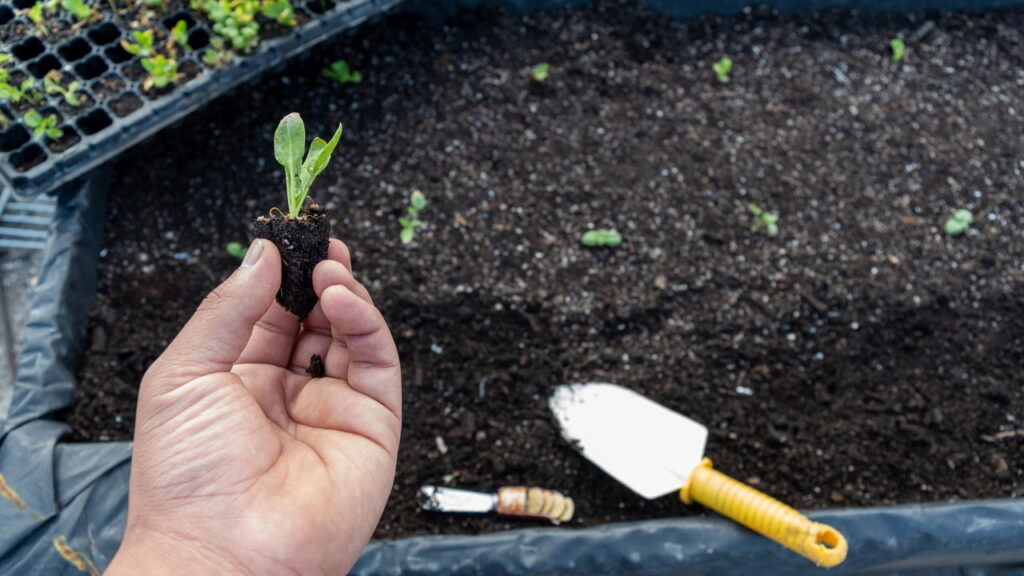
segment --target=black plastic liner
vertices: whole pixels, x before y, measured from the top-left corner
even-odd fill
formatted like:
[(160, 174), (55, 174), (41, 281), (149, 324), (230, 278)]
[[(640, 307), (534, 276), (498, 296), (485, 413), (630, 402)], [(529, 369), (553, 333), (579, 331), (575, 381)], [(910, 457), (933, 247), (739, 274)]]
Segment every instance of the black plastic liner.
[[(131, 443), (61, 444), (70, 427), (58, 420), (58, 412), (69, 404), (75, 384), (74, 373), (95, 288), (95, 276), (105, 211), (106, 175), (102, 173), (60, 191), (58, 212), (32, 306), (16, 382), (0, 383), (0, 574), (96, 575), (108, 565), (122, 537), (126, 512)], [(586, 529), (530, 529), (475, 536), (432, 536), (371, 543), (351, 573), (359, 575), (420, 576), (461, 575), (499, 576), (524, 575), (789, 575), (826, 573), (777, 545), (726, 520), (708, 516), (609, 525)], [(847, 561), (827, 573), (959, 576), (1024, 576), (1024, 498), (944, 504), (933, 504), (808, 512), (808, 517), (834, 526), (843, 532), (851, 545)], [(901, 2), (913, 8), (950, 7), (947, 2)], [(507, 2), (518, 8), (535, 8), (551, 2)], [(1007, 2), (966, 2), (972, 7), (1003, 5)], [(811, 0), (802, 4), (817, 7), (823, 2)], [(791, 8), (801, 3), (783, 2)]]
[[(30, 196), (49, 191), (80, 176), (231, 89), (301, 53), (337, 33), (358, 24), (399, 4), (402, 0), (294, 0), (295, 15), (305, 23), (288, 30), (285, 36), (262, 41), (253, 55), (235, 55), (233, 62), (222, 68), (209, 68), (202, 59), (212, 34), (205, 19), (186, 11), (169, 14), (151, 27), (166, 32), (180, 19), (189, 24), (189, 44), (195, 48), (179, 58), (179, 71), (184, 75), (181, 83), (161, 92), (144, 91), (138, 78), (139, 57), (132, 57), (120, 45), (124, 31), (109, 17), (81, 28), (73, 35), (51, 43), (52, 34), (43, 36), (32, 33), (12, 40), (0, 50), (13, 56), (6, 66), (17, 81), (32, 77), (40, 87), (43, 78), (50, 70), (59, 70), (66, 82), (80, 81), (84, 104), (76, 108), (62, 103), (60, 95), (48, 95), (36, 108), (44, 115), (57, 114), (64, 135), (57, 143), (33, 141), (19, 114), (10, 104), (0, 104), (0, 113), (12, 120), (0, 133), (0, 179), (21, 195)], [(20, 11), (33, 5), (35, 0), (0, 0), (0, 37), (20, 26), (34, 33), (34, 26)], [(100, 96), (100, 85), (120, 86), (113, 95)], [(47, 20), (71, 27), (74, 22), (54, 16)]]

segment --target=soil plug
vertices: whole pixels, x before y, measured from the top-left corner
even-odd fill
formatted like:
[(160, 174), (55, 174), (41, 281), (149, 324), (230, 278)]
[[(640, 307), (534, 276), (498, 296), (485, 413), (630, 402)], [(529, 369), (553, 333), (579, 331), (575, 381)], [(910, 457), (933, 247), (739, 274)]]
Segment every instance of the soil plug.
[(276, 160), (285, 168), (288, 213), (284, 214), (279, 208), (272, 208), (267, 216), (259, 216), (253, 223), (254, 236), (270, 240), (280, 249), (283, 262), (281, 287), (276, 298), (281, 305), (301, 319), (306, 317), (317, 301), (312, 282), (312, 272), (317, 263), (327, 258), (330, 228), (325, 210), (311, 200), (308, 206), (304, 204), (314, 179), (326, 168), (342, 133), (341, 123), (329, 143), (318, 137), (313, 140), (304, 159), (306, 133), (300, 114), (292, 113), (280, 121), (274, 136), (274, 151)]

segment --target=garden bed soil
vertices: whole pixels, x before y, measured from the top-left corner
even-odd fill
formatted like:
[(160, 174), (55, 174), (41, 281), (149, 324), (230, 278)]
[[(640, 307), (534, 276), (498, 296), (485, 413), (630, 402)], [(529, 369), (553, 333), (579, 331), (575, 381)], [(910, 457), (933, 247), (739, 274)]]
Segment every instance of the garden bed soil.
[[(576, 381), (612, 381), (632, 388), (709, 425), (708, 453), (720, 469), (803, 509), (1024, 496), (1024, 172), (1020, 138), (1024, 131), (1024, 9), (966, 14), (862, 14), (843, 11), (786, 16), (760, 11), (674, 23), (630, 2), (601, 2), (589, 8), (514, 16), (484, 9), (440, 24), (405, 14), (372, 23), (248, 89), (238, 91), (120, 158), (112, 187), (107, 236), (74, 405), (66, 416), (79, 440), (130, 440), (138, 381), (205, 295), (239, 263), (222, 250), (229, 241), (245, 241), (251, 217), (284, 200), (283, 173), (272, 157), (272, 134), (281, 116), (299, 110), (315, 135), (345, 122), (344, 140), (311, 194), (333, 213), (332, 231), (351, 246), (356, 271), (391, 324), (403, 360), (405, 423), (395, 487), (377, 537), (497, 530), (535, 525), (501, 518), (435, 515), (416, 510), (416, 488), (448, 478), (460, 487), (491, 490), (503, 485), (534, 484), (564, 491), (578, 503), (572, 527), (696, 513), (672, 496), (644, 502), (584, 460), (560, 437), (545, 400), (556, 385)], [(429, 198), (414, 244), (400, 245), (398, 220), (415, 188)], [(585, 249), (578, 239), (589, 228), (616, 228), (626, 241), (617, 249)], [(341, 57), (364, 75), (362, 84), (339, 86), (321, 77), (320, 70)], [(972, 210), (976, 223), (964, 237), (944, 237), (942, 222), (960, 207)], [(747, 204), (780, 213), (778, 237), (753, 228)], [(725, 55), (736, 62), (730, 84), (717, 84), (710, 65)], [(899, 35), (909, 42), (905, 61), (892, 63), (887, 43)], [(528, 70), (543, 60), (552, 64), (546, 85), (534, 85)]]

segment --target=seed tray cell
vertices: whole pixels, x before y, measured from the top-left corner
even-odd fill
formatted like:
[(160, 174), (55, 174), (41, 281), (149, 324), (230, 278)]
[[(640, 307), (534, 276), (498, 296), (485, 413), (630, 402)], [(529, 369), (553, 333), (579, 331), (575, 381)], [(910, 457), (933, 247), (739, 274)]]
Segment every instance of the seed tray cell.
[[(202, 62), (213, 34), (205, 17), (186, 10), (183, 6), (150, 23), (160, 48), (179, 19), (187, 23), (191, 50), (178, 53), (179, 82), (160, 90), (143, 86), (146, 75), (139, 57), (131, 55), (121, 45), (121, 38), (130, 38), (130, 29), (121, 26), (117, 16), (104, 11), (104, 18), (84, 26), (61, 16), (46, 19), (53, 31), (42, 35), (24, 13), (36, 0), (0, 0), (0, 50), (13, 56), (1, 66), (9, 71), (11, 85), (29, 78), (37, 80), (36, 87), (43, 93), (41, 79), (52, 70), (60, 71), (62, 85), (79, 82), (80, 107), (72, 107), (58, 94), (43, 94), (45, 100), (35, 106), (26, 102), (0, 104), (0, 111), (7, 122), (0, 122), (0, 181), (25, 197), (47, 192), (83, 174), (220, 95), (295, 56), (340, 31), (356, 25), (399, 4), (403, 0), (292, 0), (298, 24), (293, 28), (265, 22), (260, 29), (261, 44), (249, 55), (235, 54), (232, 63), (215, 69)], [(34, 140), (21, 116), (30, 108), (58, 116), (64, 135), (59, 141)], [(88, 5), (105, 6), (102, 0), (87, 1)]]

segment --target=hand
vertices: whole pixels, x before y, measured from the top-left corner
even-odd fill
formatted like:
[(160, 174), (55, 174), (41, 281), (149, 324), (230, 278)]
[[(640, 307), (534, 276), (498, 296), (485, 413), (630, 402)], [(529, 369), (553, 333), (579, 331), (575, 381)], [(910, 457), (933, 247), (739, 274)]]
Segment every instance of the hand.
[[(148, 370), (140, 387), (125, 539), (106, 574), (273, 574), (344, 574), (352, 566), (374, 531), (392, 487), (401, 426), (401, 376), (397, 351), (387, 325), (365, 289), (352, 277), (349, 251), (340, 241), (331, 240), (329, 259), (316, 265), (313, 284), (320, 300), (302, 326), (274, 300), (281, 279), (281, 257), (272, 242), (256, 240), (239, 269), (207, 297), (178, 336)], [(315, 379), (305, 372), (314, 353), (322, 356), (325, 376)]]

